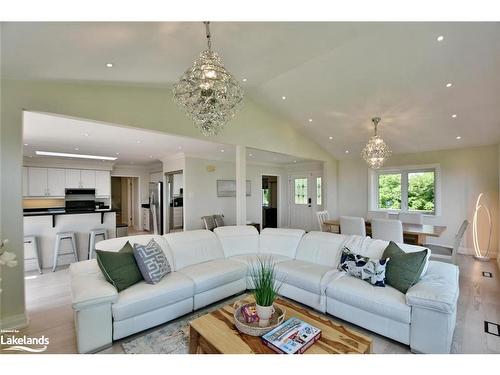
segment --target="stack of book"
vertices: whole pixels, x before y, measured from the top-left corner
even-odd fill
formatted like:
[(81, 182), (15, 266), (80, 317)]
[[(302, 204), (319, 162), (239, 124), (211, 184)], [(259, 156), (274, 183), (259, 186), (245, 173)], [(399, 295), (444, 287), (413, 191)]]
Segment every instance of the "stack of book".
[(290, 318), (285, 322), (261, 337), (264, 344), (278, 353), (287, 354), (301, 354), (305, 351), (321, 337), (321, 330), (297, 318)]

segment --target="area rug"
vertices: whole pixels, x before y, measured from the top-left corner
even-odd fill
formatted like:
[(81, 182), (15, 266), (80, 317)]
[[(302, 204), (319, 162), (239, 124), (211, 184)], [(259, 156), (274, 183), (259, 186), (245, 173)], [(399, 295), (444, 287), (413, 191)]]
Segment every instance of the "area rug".
[(244, 293), (235, 297), (231, 297), (221, 302), (214, 304), (190, 314), (158, 327), (152, 328), (152, 331), (141, 335), (121, 344), (124, 351), (128, 354), (188, 354), (189, 336), (189, 322), (201, 316), (244, 298), (249, 294)]

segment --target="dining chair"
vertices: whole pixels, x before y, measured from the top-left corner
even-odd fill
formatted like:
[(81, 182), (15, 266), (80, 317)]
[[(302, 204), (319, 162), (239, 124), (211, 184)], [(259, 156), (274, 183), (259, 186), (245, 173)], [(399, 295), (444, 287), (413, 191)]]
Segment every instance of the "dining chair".
[(373, 239), (378, 239), (388, 241), (392, 241), (398, 243), (403, 243), (403, 232), (402, 223), (400, 220), (384, 219), (373, 219), (371, 222), (371, 230)]
[(217, 227), (217, 225), (216, 223), (213, 215), (207, 215), (209, 216), (205, 216), (201, 217), (202, 220), (205, 226), (205, 229), (208, 230), (213, 231), (213, 229)]
[(464, 234), (469, 224), (469, 220), (464, 220), (461, 225), (455, 236), (454, 241), (453, 248), (449, 247), (431, 244), (427, 244), (423, 245), (431, 250), (430, 260), (442, 261), (448, 263), (457, 264), (456, 256), (462, 240)]
[(325, 226), (324, 222), (329, 219), (329, 216), (328, 211), (324, 210), (326, 211), (317, 211), (316, 213), (318, 222), (320, 229), (320, 231), (324, 231), (326, 232), (328, 228)]
[(367, 220), (380, 219), (389, 219), (389, 213), (386, 211), (368, 211), (367, 214)]
[(364, 218), (360, 217), (340, 216), (340, 230), (341, 234), (352, 235), (357, 235), (361, 236), (366, 237), (366, 228)]
[(402, 212), (398, 214), (398, 221), (399, 219), (402, 223), (415, 224), (423, 224), (423, 217), (422, 213), (404, 212)]

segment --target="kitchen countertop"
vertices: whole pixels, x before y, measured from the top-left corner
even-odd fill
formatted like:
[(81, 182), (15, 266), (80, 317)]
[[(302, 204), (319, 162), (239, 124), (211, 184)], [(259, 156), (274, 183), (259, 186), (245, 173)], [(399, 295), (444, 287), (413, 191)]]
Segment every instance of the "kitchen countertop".
[(116, 210), (110, 209), (96, 209), (93, 211), (67, 211), (63, 208), (55, 208), (53, 209), (40, 209), (42, 210), (34, 209), (23, 210), (23, 216), (42, 216), (65, 215), (89, 214), (95, 213), (99, 213), (116, 212)]

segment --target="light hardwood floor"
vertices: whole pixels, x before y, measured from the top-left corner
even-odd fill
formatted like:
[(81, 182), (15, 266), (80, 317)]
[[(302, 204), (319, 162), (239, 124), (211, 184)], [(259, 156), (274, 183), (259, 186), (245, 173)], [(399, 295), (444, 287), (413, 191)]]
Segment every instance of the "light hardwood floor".
[[(499, 272), (495, 262), (486, 263), (475, 261), (472, 257), (459, 255), (460, 275), (460, 294), (456, 326), (452, 348), (452, 353), (500, 353), (500, 337), (484, 333), (484, 320), (500, 324), (500, 287)], [(68, 269), (62, 269), (53, 273), (48, 270), (44, 270), (44, 274), (31, 273), (26, 276), (26, 304), (31, 324), (20, 332), (32, 336), (44, 335), (50, 339), (48, 353), (76, 353), (75, 333), (73, 323), (73, 313), (71, 307), (71, 296)], [(373, 337), (373, 353), (409, 353), (409, 347), (344, 322), (344, 324)], [(116, 341), (112, 347), (101, 353), (124, 353), (120, 341)], [(493, 278), (482, 277), (482, 271), (493, 272)], [(139, 336), (146, 333), (142, 332), (134, 336)], [(156, 327), (145, 332), (157, 329)], [(123, 340), (129, 341), (130, 337)]]

